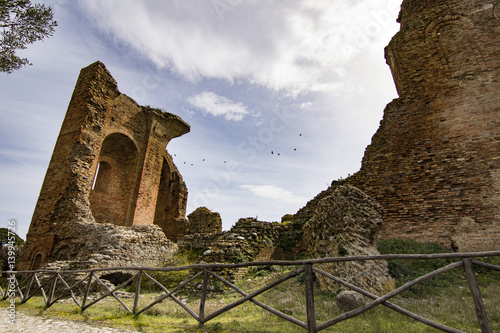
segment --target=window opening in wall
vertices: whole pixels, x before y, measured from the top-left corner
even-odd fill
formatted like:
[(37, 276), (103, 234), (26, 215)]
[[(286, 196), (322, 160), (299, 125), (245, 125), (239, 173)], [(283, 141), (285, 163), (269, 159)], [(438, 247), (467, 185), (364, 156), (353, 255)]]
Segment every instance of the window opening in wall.
[(32, 268), (32, 270), (36, 270), (40, 268), (42, 259), (42, 255), (41, 253), (37, 253), (34, 258)]
[(90, 189), (94, 190), (96, 182), (99, 172), (100, 167), (102, 162), (99, 162), (96, 169), (95, 175), (93, 181), (92, 188)]
[(111, 173), (111, 167), (107, 162), (103, 161), (100, 161), (96, 169), (96, 173), (94, 179), (91, 189), (92, 190), (102, 192), (107, 192), (109, 189), (111, 178), (112, 178)]

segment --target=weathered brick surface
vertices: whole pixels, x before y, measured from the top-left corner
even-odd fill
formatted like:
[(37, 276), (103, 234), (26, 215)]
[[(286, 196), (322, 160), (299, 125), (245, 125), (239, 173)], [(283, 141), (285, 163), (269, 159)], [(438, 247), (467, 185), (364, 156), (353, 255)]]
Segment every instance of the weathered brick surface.
[(399, 20), (402, 28), (394, 37), (386, 49), (386, 58), (392, 72), (400, 97), (387, 105), (379, 128), (365, 152), (360, 172), (347, 180), (381, 203), (385, 210), (383, 215), (384, 223), (379, 236), (383, 238), (409, 237), (422, 241), (435, 241), (461, 251), (500, 250), (500, 83), (500, 34), (499, 3), (495, 1), (457, 1), (415, 0), (403, 2)]
[(190, 234), (198, 233), (201, 234), (216, 234), (222, 232), (222, 221), (219, 213), (215, 212), (211, 212), (208, 208), (204, 207), (200, 207), (188, 215), (187, 229), (187, 233)]
[[(129, 97), (119, 92), (115, 81), (102, 63), (98, 62), (82, 69), (59, 134), (34, 213), (21, 259), (21, 266), (26, 269), (59, 259), (54, 251), (59, 247), (61, 240), (86, 235), (68, 234), (72, 223), (107, 223), (117, 226), (159, 225), (167, 235), (174, 229), (173, 239), (184, 223), (187, 194), (186, 187), (170, 156), (165, 149), (171, 139), (189, 132), (189, 125), (177, 116), (139, 105)], [(172, 224), (181, 226), (171, 228)]]

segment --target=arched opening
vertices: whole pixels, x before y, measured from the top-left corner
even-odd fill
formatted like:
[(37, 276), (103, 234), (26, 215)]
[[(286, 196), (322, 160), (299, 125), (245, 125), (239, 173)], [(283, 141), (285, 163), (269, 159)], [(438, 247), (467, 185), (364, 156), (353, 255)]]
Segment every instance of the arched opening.
[(458, 24), (449, 24), (441, 27), (441, 28), (438, 32), (438, 38), (442, 51), (447, 59), (447, 64), (453, 75), (457, 75), (477, 72), (481, 70), (481, 63), (482, 59), (476, 53), (478, 52), (477, 47), (468, 32), (464, 31), (464, 27)]
[(138, 153), (136, 146), (132, 140), (124, 134), (118, 133), (114, 133), (107, 136), (104, 140), (101, 149), (89, 199), (93, 216), (97, 222), (104, 223), (111, 223), (117, 225), (128, 226), (132, 225), (133, 213), (135, 209), (135, 204), (134, 195), (137, 185), (137, 175)]
[(41, 264), (43, 257), (41, 253), (39, 252), (37, 253), (36, 253), (34, 257), (33, 257), (31, 270), (36, 270), (40, 268), (41, 268)]
[(161, 173), (156, 206), (155, 210), (154, 223), (160, 226), (168, 237), (169, 222), (172, 218), (170, 211), (172, 204), (172, 199), (170, 175), (170, 168), (167, 161), (163, 158), (163, 164)]
[(469, 17), (462, 15), (448, 15), (439, 18), (430, 23), (426, 30), (427, 35), (432, 38), (440, 55), (442, 65), (449, 70), (451, 75), (456, 76), (464, 75), (487, 69), (481, 50), (474, 37), (474, 23)]
[(103, 192), (107, 192), (107, 184), (109, 184), (109, 180), (111, 176), (111, 168), (110, 164), (104, 161), (100, 161), (97, 167), (94, 179), (92, 190)]
[(171, 172), (171, 168), (167, 160), (164, 157), (161, 174), (155, 211), (154, 224), (160, 226), (167, 237), (168, 238), (175, 241), (179, 235), (183, 233), (182, 225), (175, 222), (177, 218), (184, 217), (180, 215), (181, 180), (176, 172)]

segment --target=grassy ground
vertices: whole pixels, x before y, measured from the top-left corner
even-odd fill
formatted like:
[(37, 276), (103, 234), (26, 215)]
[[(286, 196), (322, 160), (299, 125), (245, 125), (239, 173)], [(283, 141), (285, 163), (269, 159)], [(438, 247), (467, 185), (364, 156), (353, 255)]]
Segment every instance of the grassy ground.
[[(278, 317), (249, 302), (243, 304), (206, 323), (202, 328), (198, 327), (197, 321), (173, 301), (168, 299), (137, 316), (131, 315), (113, 298), (109, 297), (82, 312), (71, 300), (55, 304), (46, 310), (42, 297), (34, 297), (24, 304), (16, 304), (19, 311), (49, 318), (69, 319), (110, 327), (123, 327), (143, 332), (239, 332), (243, 333), (276, 332), (305, 332), (307, 331)], [(424, 317), (465, 332), (480, 332), (468, 286), (461, 267), (419, 285), (389, 301)], [(322, 332), (368, 333), (395, 332), (437, 332), (439, 331), (382, 306), (379, 306), (367, 312), (326, 329)], [(299, 275), (258, 296), (256, 300), (305, 322), (306, 318), (304, 280), (303, 275)], [(494, 332), (500, 332), (500, 272), (475, 267), (483, 298)], [(389, 272), (396, 280), (397, 287), (403, 284), (449, 263), (441, 259), (436, 261), (394, 260), (389, 262)], [(294, 269), (272, 266), (265, 269), (252, 269), (236, 285), (248, 294), (259, 289)], [(438, 245), (421, 243), (409, 240), (390, 240), (379, 242), (379, 252), (384, 253), (438, 253), (447, 251)], [(341, 314), (336, 306), (335, 295), (323, 292), (315, 284), (315, 306), (317, 323), (322, 323)], [(240, 298), (239, 294), (222, 286), (220, 282), (212, 285), (216, 291), (209, 292), (205, 313), (209, 314)], [(176, 295), (198, 314), (201, 292), (195, 287), (202, 282), (194, 281), (190, 290), (182, 290)], [(170, 290), (186, 279), (187, 272), (149, 273)], [(160, 294), (152, 283), (143, 278), (139, 309), (153, 302)], [(196, 260), (198, 253), (180, 252), (165, 265), (178, 266), (188, 265)], [(484, 260), (500, 267), (500, 258), (488, 258)], [(129, 308), (133, 309), (133, 298), (122, 299)], [(9, 306), (8, 301), (0, 301), (0, 308)], [(132, 285), (129, 289), (132, 293), (136, 287)]]
[[(138, 316), (130, 315), (114, 298), (107, 298), (83, 312), (72, 302), (55, 304), (46, 310), (41, 297), (34, 297), (24, 304), (16, 306), (20, 311), (49, 318), (56, 318), (97, 323), (102, 326), (123, 327), (143, 332), (246, 332), (250, 333), (267, 332), (305, 332), (306, 330), (285, 321), (249, 302), (237, 307), (207, 323), (203, 328), (198, 328), (197, 322), (171, 300), (166, 300)], [(440, 286), (440, 292), (430, 292), (428, 297), (416, 297), (411, 292), (399, 297), (392, 302), (425, 317), (466, 332), (479, 332), (471, 297), (465, 280), (459, 278), (452, 285)], [(358, 317), (350, 319), (327, 329), (323, 332), (437, 332), (437, 330), (416, 322), (385, 307), (379, 306)], [(300, 277), (291, 279), (258, 297), (257, 300), (306, 322), (304, 283)], [(482, 281), (482, 293), (494, 332), (500, 332), (500, 281), (488, 278)], [(335, 304), (335, 297), (316, 288), (315, 303), (318, 324), (340, 314)], [(261, 287), (288, 272), (284, 271), (270, 271), (263, 274), (248, 275), (236, 285), (248, 293)], [(226, 291), (219, 293), (211, 293), (205, 312), (208, 314), (239, 298), (237, 293)], [(178, 294), (197, 313), (199, 306), (199, 293)], [(159, 293), (146, 293), (140, 297), (139, 307), (145, 306), (158, 297)], [(124, 299), (125, 303), (132, 309), (133, 299)], [(8, 302), (2, 301), (0, 307), (6, 307)]]

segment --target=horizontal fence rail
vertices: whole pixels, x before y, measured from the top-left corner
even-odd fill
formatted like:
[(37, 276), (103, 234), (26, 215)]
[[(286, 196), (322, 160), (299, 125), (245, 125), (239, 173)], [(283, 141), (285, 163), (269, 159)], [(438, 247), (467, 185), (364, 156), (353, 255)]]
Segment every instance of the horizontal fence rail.
[[(342, 257), (292, 261), (269, 261), (228, 264), (200, 264), (176, 267), (120, 267), (65, 271), (45, 270), (21, 271), (2, 271), (0, 279), (0, 300), (16, 297), (20, 298), (21, 305), (37, 294), (42, 297), (47, 308), (64, 298), (71, 298), (82, 312), (106, 298), (111, 297), (121, 304), (128, 313), (138, 315), (167, 299), (171, 299), (202, 326), (220, 315), (248, 301), (279, 317), (292, 323), (311, 333), (319, 332), (338, 323), (366, 312), (380, 305), (384, 306), (417, 321), (442, 331), (456, 333), (461, 331), (420, 316), (388, 301), (421, 282), (451, 270), (463, 267), (473, 301), (478, 323), (483, 333), (492, 333), (492, 327), (485, 309), (474, 271), (474, 265), (493, 270), (500, 271), (500, 267), (472, 259), (477, 258), (500, 256), (500, 251), (490, 252), (458, 253), (414, 255), (387, 255)], [(411, 281), (383, 296), (375, 295), (341, 279), (321, 269), (316, 265), (339, 262), (378, 260), (393, 260), (395, 259), (429, 260), (436, 259), (456, 259), (457, 261)], [(313, 280), (315, 275), (322, 275), (373, 300), (358, 308), (321, 323), (316, 321)], [(303, 272), (305, 276), (306, 311), (306, 322), (293, 317), (269, 306), (254, 298)], [(254, 266), (290, 266), (301, 267), (251, 293), (247, 293), (216, 272)], [(219, 282), (241, 295), (241, 298), (210, 313), (205, 313), (210, 280)], [(201, 278), (200, 306), (196, 312), (175, 295), (180, 291)], [(188, 271), (194, 273), (170, 291), (152, 276), (152, 272), (174, 272), (176, 271)], [(141, 286), (145, 281), (158, 287), (163, 292), (158, 298), (142, 308), (139, 305)], [(111, 289), (98, 275), (105, 272), (133, 272), (127, 280)], [(127, 287), (132, 283), (136, 283), (132, 306), (125, 304), (119, 292)], [(104, 293), (95, 298), (91, 297), (91, 290), (94, 285), (100, 286)]]

